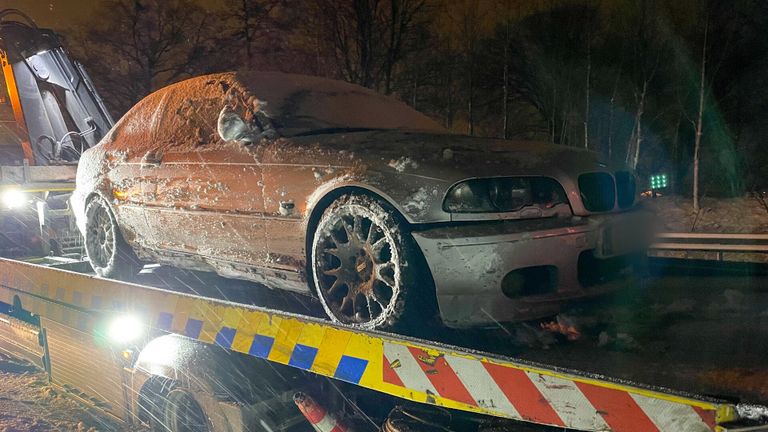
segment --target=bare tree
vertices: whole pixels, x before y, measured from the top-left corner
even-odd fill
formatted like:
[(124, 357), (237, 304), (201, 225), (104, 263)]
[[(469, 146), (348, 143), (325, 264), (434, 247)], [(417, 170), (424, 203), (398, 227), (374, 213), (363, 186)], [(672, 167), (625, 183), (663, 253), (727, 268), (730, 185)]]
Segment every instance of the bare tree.
[(509, 138), (509, 91), (510, 93), (509, 63), (511, 35), (511, 0), (504, 0), (503, 8), (504, 18), (504, 36), (503, 59), (503, 80), (502, 103), (502, 136), (505, 140)]
[(478, 0), (464, 0), (448, 6), (448, 15), (458, 28), (456, 35), (460, 52), (463, 60), (466, 97), (467, 119), (467, 132), (470, 136), (475, 134), (475, 94), (476, 90), (475, 75), (477, 50), (482, 34), (483, 17)]
[(705, 21), (701, 61), (698, 106), (698, 113), (695, 128), (695, 137), (693, 167), (693, 203), (694, 211), (698, 213), (700, 209), (699, 196), (699, 172), (700, 152), (702, 136), (702, 131), (704, 108), (706, 88), (706, 71), (707, 51), (708, 21)]
[(383, 19), (388, 30), (388, 36), (383, 64), (384, 86), (385, 94), (391, 94), (393, 83), (393, 74), (398, 63), (415, 50), (417, 45), (415, 37), (418, 29), (423, 28), (426, 24), (426, 14), (427, 4), (426, 0), (389, 0), (389, 14), (384, 14)]
[(639, 9), (636, 24), (635, 36), (632, 42), (632, 60), (633, 68), (631, 72), (635, 105), (635, 114), (633, 130), (627, 145), (625, 161), (636, 170), (639, 160), (644, 137), (644, 130), (643, 117), (645, 113), (649, 87), (655, 76), (664, 50), (664, 42), (659, 39), (658, 25), (654, 0), (642, 0), (636, 5)]
[(246, 67), (251, 68), (254, 63), (254, 53), (256, 49), (256, 44), (263, 41), (270, 45), (276, 43), (277, 39), (269, 37), (277, 35), (284, 25), (275, 13), (283, 5), (288, 2), (284, 0), (225, 0), (224, 18), (229, 22), (231, 37), (239, 43), (245, 54)]
[(95, 13), (102, 18), (98, 22), (90, 23), (81, 35), (83, 39), (76, 50), (90, 71), (107, 103), (118, 112), (122, 113), (144, 96), (158, 88), (180, 79), (228, 66), (212, 56), (217, 50), (220, 27), (215, 17), (205, 11), (190, 0), (118, 0), (102, 4), (102, 10)]
[(388, 94), (393, 91), (398, 65), (402, 62), (420, 46), (417, 36), (427, 27), (427, 18), (428, 0), (304, 0), (310, 16), (310, 33), (318, 39), (318, 43), (324, 45), (328, 55), (334, 59), (340, 77), (348, 81), (368, 87), (380, 89)]

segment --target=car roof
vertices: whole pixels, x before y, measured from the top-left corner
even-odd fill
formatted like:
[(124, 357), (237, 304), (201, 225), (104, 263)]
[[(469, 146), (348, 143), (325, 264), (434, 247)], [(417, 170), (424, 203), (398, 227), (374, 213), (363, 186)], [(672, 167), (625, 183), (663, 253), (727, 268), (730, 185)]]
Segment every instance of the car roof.
[(291, 135), (321, 129), (344, 128), (398, 129), (438, 132), (446, 132), (436, 122), (405, 104), (391, 97), (385, 96), (363, 87), (345, 82), (318, 77), (274, 72), (248, 72), (236, 72), (230, 76), (246, 87), (250, 94), (258, 98), (261, 108), (275, 123), (275, 128), (284, 135)]
[(148, 95), (128, 111), (102, 141), (136, 153), (142, 153), (160, 147), (177, 151), (191, 150), (202, 144), (220, 141), (217, 131), (217, 119), (223, 108), (229, 106), (248, 120), (266, 118), (280, 136), (310, 135), (314, 131), (375, 129), (419, 131), (445, 134), (446, 130), (433, 120), (394, 98), (382, 95), (361, 86), (324, 78), (274, 72), (259, 72), (247, 71), (213, 74), (196, 77), (167, 86)]

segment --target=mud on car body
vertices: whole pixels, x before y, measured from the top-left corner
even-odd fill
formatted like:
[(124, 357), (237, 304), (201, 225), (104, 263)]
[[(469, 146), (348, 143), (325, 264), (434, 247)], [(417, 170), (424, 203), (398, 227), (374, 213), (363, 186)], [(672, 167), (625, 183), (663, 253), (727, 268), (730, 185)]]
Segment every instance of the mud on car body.
[(636, 210), (634, 175), (622, 167), (602, 164), (594, 153), (536, 142), (516, 142), (453, 135), (406, 105), (358, 86), (326, 79), (275, 73), (240, 72), (205, 76), (178, 83), (153, 93), (131, 109), (99, 144), (82, 155), (73, 203), (94, 270), (103, 277), (124, 276), (137, 271), (142, 262), (153, 261), (261, 282), (270, 287), (317, 295), (331, 319), (367, 328), (401, 325), (436, 310), (445, 323), (456, 327), (522, 319), (544, 313), (564, 300), (602, 292), (619, 283), (633, 255), (643, 252), (644, 240)]

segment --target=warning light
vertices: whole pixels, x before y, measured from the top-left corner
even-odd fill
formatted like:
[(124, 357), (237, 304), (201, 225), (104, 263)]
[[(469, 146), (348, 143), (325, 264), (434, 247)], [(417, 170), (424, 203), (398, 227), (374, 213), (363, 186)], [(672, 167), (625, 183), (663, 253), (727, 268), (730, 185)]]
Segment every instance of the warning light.
[(668, 187), (668, 178), (666, 174), (656, 174), (650, 176), (650, 190), (656, 190), (663, 189)]

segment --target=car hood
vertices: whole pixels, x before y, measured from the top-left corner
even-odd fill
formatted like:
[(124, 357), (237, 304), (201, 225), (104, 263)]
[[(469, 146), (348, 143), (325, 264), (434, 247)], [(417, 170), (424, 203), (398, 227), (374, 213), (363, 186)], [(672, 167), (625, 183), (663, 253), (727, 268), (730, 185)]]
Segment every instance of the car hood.
[(446, 134), (394, 131), (368, 131), (305, 136), (292, 138), (303, 146), (318, 145), (326, 154), (341, 155), (346, 164), (358, 166), (351, 182), (371, 189), (390, 200), (412, 222), (435, 222), (451, 220), (451, 216), (442, 210), (442, 199), (453, 184), (469, 178), (503, 176), (544, 176), (556, 179), (568, 193), (569, 200), (576, 214), (586, 214), (581, 205), (576, 182), (580, 173), (600, 171), (610, 172), (624, 168), (603, 163), (596, 152), (539, 142), (502, 140)]
[(533, 141), (514, 141), (445, 134), (391, 131), (371, 131), (300, 137), (304, 140), (317, 141), (323, 146), (335, 151), (347, 152), (371, 169), (384, 172), (394, 171), (401, 175), (425, 176), (451, 182), (473, 177), (508, 175), (543, 175), (556, 176), (562, 173), (575, 174), (607, 168), (607, 164), (600, 162), (597, 153), (574, 148)]

